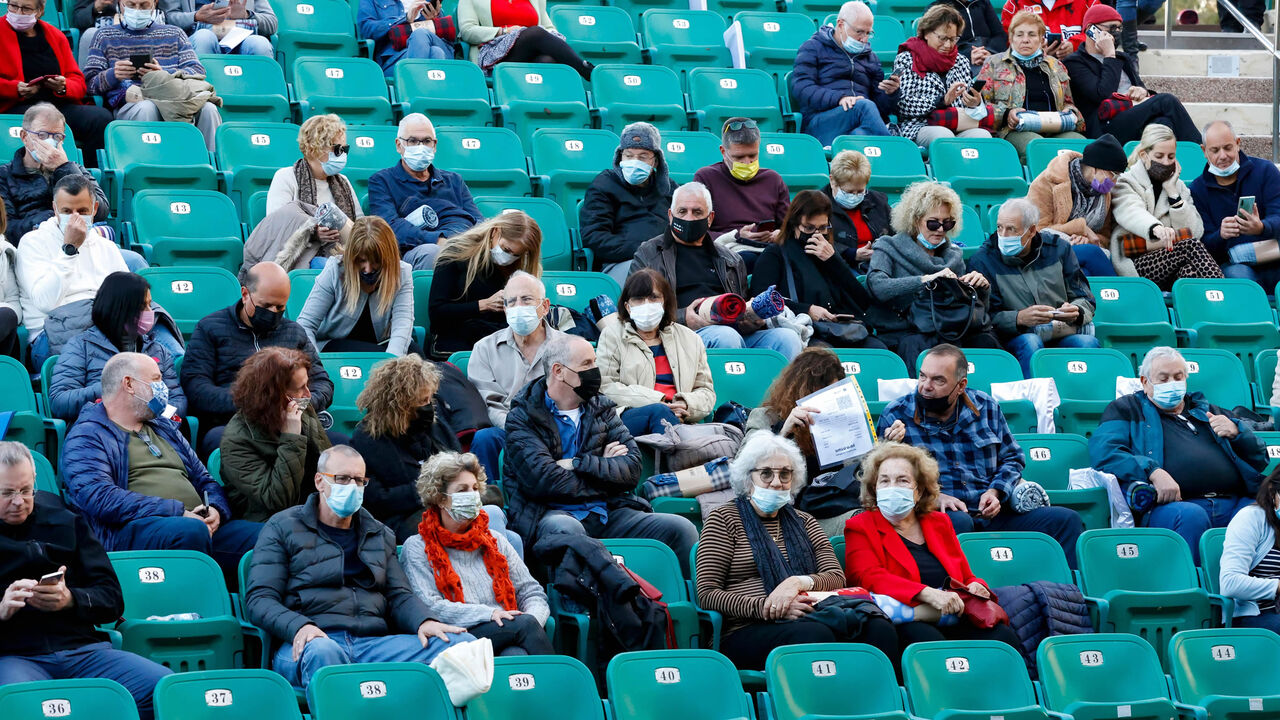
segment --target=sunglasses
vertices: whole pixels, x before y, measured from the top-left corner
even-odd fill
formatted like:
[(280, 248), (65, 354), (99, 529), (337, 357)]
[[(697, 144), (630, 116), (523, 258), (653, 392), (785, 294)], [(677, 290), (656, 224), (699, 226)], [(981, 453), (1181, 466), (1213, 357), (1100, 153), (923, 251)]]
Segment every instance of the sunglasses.
[(348, 154), (350, 148), (350, 144), (338, 145), (332, 145), (332, 151), (334, 155), (339, 156)]
[(746, 119), (746, 120), (726, 122), (722, 131), (722, 133), (730, 131), (736, 132), (745, 129), (757, 129), (757, 124), (754, 120)]
[(957, 222), (953, 219), (948, 219), (943, 221), (939, 221), (935, 219), (928, 219), (925, 223), (928, 230), (933, 231), (942, 230), (946, 232), (949, 232), (955, 228)]

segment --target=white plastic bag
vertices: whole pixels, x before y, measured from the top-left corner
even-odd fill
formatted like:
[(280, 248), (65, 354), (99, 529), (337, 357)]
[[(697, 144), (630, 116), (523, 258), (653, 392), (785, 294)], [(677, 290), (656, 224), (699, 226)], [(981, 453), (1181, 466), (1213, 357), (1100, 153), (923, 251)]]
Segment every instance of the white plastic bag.
[(491, 688), (494, 674), (494, 656), (492, 643), (487, 637), (472, 641), (452, 644), (429, 664), (440, 675), (448, 690), (451, 702), (457, 707), (462, 707)]
[(1085, 489), (1095, 487), (1106, 487), (1110, 504), (1111, 527), (1116, 528), (1133, 528), (1135, 524), (1126, 499), (1114, 475), (1091, 468), (1069, 469), (1069, 489)]
[(1027, 400), (1033, 404), (1037, 417), (1037, 433), (1055, 433), (1054, 410), (1062, 403), (1053, 378), (1034, 378), (1017, 381), (991, 384), (990, 393), (996, 401)]
[(878, 399), (882, 402), (891, 402), (901, 397), (914, 393), (918, 385), (918, 380), (914, 378), (893, 378), (889, 379), (879, 378), (877, 382)]

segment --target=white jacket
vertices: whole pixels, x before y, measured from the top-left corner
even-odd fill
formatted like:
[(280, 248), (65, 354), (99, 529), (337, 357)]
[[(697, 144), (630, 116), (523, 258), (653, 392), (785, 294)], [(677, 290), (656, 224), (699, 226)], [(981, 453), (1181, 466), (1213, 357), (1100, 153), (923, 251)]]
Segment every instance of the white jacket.
[(1162, 192), (1158, 200), (1155, 196), (1155, 189), (1144, 165), (1139, 161), (1118, 177), (1111, 198), (1111, 209), (1116, 223), (1111, 238), (1111, 257), (1117, 274), (1123, 276), (1138, 276), (1132, 259), (1124, 255), (1120, 238), (1127, 232), (1151, 240), (1150, 227), (1157, 224), (1174, 228), (1189, 228), (1194, 239), (1200, 239), (1203, 234), (1203, 221), (1192, 200), (1190, 190), (1180, 178), (1177, 182), (1177, 195), (1182, 201), (1177, 209), (1170, 206), (1168, 193)]
[[(656, 369), (652, 351), (629, 323), (621, 323), (615, 316), (602, 330), (596, 353), (602, 380), (601, 392), (616, 404), (619, 411), (661, 402), (664, 394), (655, 389)], [(694, 331), (679, 323), (673, 323), (659, 333), (659, 339), (670, 363), (677, 392), (674, 399), (683, 400), (688, 407), (689, 422), (697, 422), (714, 412), (716, 400), (705, 344)]]
[(16, 314), (18, 322), (22, 324), (23, 316), (19, 288), (16, 276), (16, 248), (5, 239), (4, 235), (0, 233), (0, 307), (7, 307)]
[(1280, 579), (1251, 577), (1249, 573), (1265, 556), (1275, 544), (1275, 535), (1267, 521), (1263, 509), (1256, 504), (1241, 509), (1227, 525), (1219, 577), (1221, 595), (1235, 600), (1234, 617), (1259, 615), (1259, 610), (1256, 601), (1276, 597)]
[(77, 255), (66, 255), (61, 248), (64, 243), (56, 214), (26, 234), (18, 245), (16, 275), (24, 323), (33, 339), (42, 333), (46, 316), (55, 309), (66, 304), (94, 298), (98, 289), (107, 276), (114, 272), (129, 271), (118, 246), (91, 227)]

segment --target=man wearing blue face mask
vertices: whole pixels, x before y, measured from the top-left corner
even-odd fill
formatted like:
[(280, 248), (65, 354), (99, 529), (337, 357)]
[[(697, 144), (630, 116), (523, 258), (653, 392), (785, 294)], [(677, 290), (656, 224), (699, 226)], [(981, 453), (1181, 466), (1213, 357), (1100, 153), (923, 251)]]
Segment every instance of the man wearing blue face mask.
[(438, 167), (434, 164), (437, 148), (437, 136), (432, 122), (422, 113), (410, 113), (399, 122), (396, 147), (402, 161), (389, 168), (377, 172), (370, 177), (368, 199), (370, 211), (386, 220), (394, 232), (404, 261), (410, 263), (417, 270), (432, 270), (442, 240), (465, 231), (484, 219), (463, 179), (458, 174)]
[(1187, 392), (1188, 363), (1175, 348), (1161, 346), (1149, 350), (1139, 368), (1143, 389), (1110, 402), (1088, 444), (1093, 467), (1116, 476), (1137, 522), (1147, 526), (1171, 529), (1187, 540), (1194, 560), (1199, 561), (1199, 537), (1210, 528), (1225, 527), (1236, 513), (1253, 502), (1268, 461), (1264, 444), (1228, 411), (1207, 402), (1202, 392)]

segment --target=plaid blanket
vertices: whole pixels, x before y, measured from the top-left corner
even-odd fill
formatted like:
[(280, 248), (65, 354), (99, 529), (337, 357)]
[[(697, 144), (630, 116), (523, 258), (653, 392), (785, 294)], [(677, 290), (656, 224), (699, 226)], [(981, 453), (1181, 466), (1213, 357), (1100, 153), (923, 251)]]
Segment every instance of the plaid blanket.
[[(1148, 240), (1143, 236), (1131, 233), (1126, 233), (1120, 236), (1122, 251), (1126, 257), (1132, 258), (1137, 257), (1146, 253)], [(1192, 239), (1193, 235), (1189, 228), (1177, 228), (1174, 244), (1186, 240)]]
[(730, 488), (729, 457), (720, 457), (702, 465), (677, 472), (657, 474), (644, 481), (639, 494), (650, 500), (660, 497), (693, 497), (715, 490), (725, 490)]
[[(928, 125), (944, 127), (954, 131), (958, 128), (959, 118), (963, 110), (957, 107), (948, 107), (933, 110), (928, 117)], [(978, 122), (978, 127), (982, 129), (993, 130), (994, 126), (995, 112), (994, 107), (988, 103), (986, 116)]]

